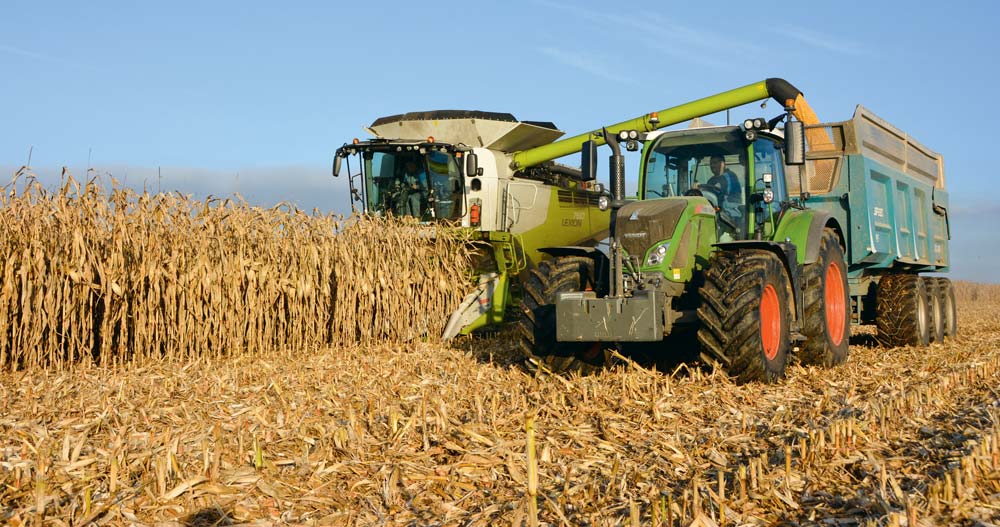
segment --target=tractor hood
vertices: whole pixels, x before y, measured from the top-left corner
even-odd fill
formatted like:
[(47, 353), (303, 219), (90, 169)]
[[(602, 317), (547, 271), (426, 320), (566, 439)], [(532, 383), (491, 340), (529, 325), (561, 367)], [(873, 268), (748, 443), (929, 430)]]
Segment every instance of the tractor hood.
[(375, 120), (366, 130), (378, 138), (422, 140), (432, 136), (436, 142), (486, 148), (506, 152), (516, 152), (551, 143), (565, 134), (549, 122), (517, 121), (513, 114), (462, 110), (440, 110), (436, 111), (414, 112), (384, 117)]
[(629, 255), (641, 258), (652, 245), (662, 241), (671, 239), (681, 217), (688, 205), (689, 201), (683, 198), (667, 198), (645, 201), (635, 201), (628, 203), (618, 210), (616, 217), (616, 239)]

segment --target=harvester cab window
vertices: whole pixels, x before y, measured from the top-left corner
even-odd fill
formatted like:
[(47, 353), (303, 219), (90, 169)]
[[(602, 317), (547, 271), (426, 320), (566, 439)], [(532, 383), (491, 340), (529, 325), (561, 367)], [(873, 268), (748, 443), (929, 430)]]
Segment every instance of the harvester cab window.
[(424, 154), (413, 151), (395, 152), (376, 151), (364, 153), (368, 212), (378, 215), (410, 216), (423, 221), (461, 218), (463, 188), (457, 164), (451, 154), (444, 152), (431, 152)]

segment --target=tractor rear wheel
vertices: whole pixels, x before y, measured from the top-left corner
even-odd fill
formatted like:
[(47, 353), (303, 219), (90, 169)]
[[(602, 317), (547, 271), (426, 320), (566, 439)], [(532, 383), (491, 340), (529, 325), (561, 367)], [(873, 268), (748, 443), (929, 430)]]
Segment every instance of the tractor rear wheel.
[(936, 278), (930, 277), (924, 277), (923, 279), (927, 293), (927, 299), (929, 314), (929, 342), (942, 342), (944, 338), (944, 325), (945, 325), (943, 304), (940, 296), (938, 292), (939, 284)]
[(877, 294), (876, 322), (878, 339), (885, 346), (892, 347), (909, 345), (914, 346), (924, 346), (928, 344), (930, 336), (930, 316), (925, 285), (923, 279), (915, 274), (900, 274), (888, 274), (879, 280)]
[(558, 342), (556, 338), (556, 321), (555, 302), (559, 293), (581, 291), (594, 286), (594, 261), (584, 257), (571, 256), (554, 258), (540, 262), (537, 268), (532, 270), (524, 284), (521, 306), (521, 316), (518, 323), (519, 345), (524, 354), (555, 373), (577, 372), (583, 374), (591, 373), (603, 368), (605, 361), (604, 351), (599, 343), (580, 343)]
[(704, 359), (721, 367), (739, 383), (752, 381), (775, 382), (784, 375), (790, 343), (789, 314), (791, 310), (789, 298), (790, 284), (784, 265), (775, 253), (764, 250), (745, 250), (741, 251), (722, 251), (715, 254), (705, 275), (705, 283), (700, 290), (702, 305), (697, 309), (700, 322), (698, 337)]
[(847, 359), (849, 351), (850, 323), (850, 300), (844, 254), (839, 242), (839, 238), (834, 230), (826, 228), (820, 241), (819, 257), (816, 262), (805, 266), (803, 277), (804, 318), (801, 331), (807, 339), (800, 349), (799, 355), (802, 363), (829, 367), (842, 363)]

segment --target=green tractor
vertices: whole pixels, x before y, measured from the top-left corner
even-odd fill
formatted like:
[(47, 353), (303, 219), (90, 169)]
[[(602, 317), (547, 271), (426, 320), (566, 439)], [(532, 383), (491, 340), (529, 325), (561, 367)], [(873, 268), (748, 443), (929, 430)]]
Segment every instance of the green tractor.
[[(613, 151), (610, 161), (610, 238), (608, 251), (579, 247), (549, 248), (554, 258), (537, 267), (526, 282), (519, 325), (522, 349), (539, 365), (555, 372), (588, 372), (601, 367), (616, 353), (653, 360), (684, 358), (693, 351), (740, 381), (774, 382), (782, 377), (793, 351), (803, 363), (830, 366), (847, 360), (851, 323), (877, 323), (880, 337), (889, 344), (923, 344), (955, 333), (954, 294), (947, 279), (919, 276), (919, 272), (947, 270), (947, 203), (940, 157), (860, 107), (851, 121), (819, 124), (798, 90), (777, 78), (710, 98), (718, 108), (769, 95), (782, 102), (786, 111), (772, 119), (748, 119), (740, 125), (669, 131), (648, 131), (651, 127), (602, 131), (583, 147), (583, 174), (594, 174), (596, 144), (606, 142)], [(625, 200), (623, 149), (637, 151), (642, 148), (637, 200)]]

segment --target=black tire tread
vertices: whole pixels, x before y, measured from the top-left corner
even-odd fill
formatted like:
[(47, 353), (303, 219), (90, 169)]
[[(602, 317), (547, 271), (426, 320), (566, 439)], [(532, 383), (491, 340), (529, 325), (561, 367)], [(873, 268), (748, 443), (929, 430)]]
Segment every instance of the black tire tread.
[(923, 296), (926, 300), (926, 292), (922, 278), (915, 274), (898, 273), (884, 276), (878, 283), (876, 316), (877, 336), (879, 342), (888, 347), (909, 346), (921, 346), (927, 344), (919, 327), (918, 304)]
[[(848, 312), (847, 335), (842, 345), (835, 348), (828, 339), (825, 306), (825, 287), (826, 267), (822, 254), (839, 257), (842, 271), (846, 275), (847, 268), (836, 231), (826, 227), (820, 241), (820, 261), (806, 265), (803, 271), (802, 282), (803, 311), (802, 332), (807, 340), (800, 346), (799, 357), (802, 364), (828, 367), (840, 364), (847, 360), (849, 352), (850, 316)], [(849, 297), (845, 306), (850, 306)], [(845, 293), (849, 294), (849, 290), (845, 288)]]
[[(703, 359), (720, 367), (740, 383), (755, 381), (774, 382), (781, 378), (784, 372), (784, 361), (778, 371), (768, 369), (761, 357), (759, 315), (753, 311), (759, 308), (759, 301), (763, 289), (761, 277), (769, 273), (780, 272), (784, 276), (783, 265), (773, 253), (765, 250), (744, 250), (734, 252), (722, 251), (715, 254), (705, 276), (705, 283), (699, 292), (703, 303), (698, 309), (700, 324), (697, 335)], [(787, 291), (778, 293), (785, 299), (787, 311)]]
[(518, 322), (518, 344), (523, 354), (553, 372), (562, 374), (574, 372), (588, 374), (600, 370), (604, 364), (604, 355), (585, 360), (582, 355), (588, 345), (577, 343), (561, 343), (556, 341), (555, 301), (558, 293), (583, 290), (593, 286), (594, 267), (593, 260), (585, 257), (568, 256), (554, 258), (540, 262), (536, 269), (531, 270), (523, 285), (521, 316)]

